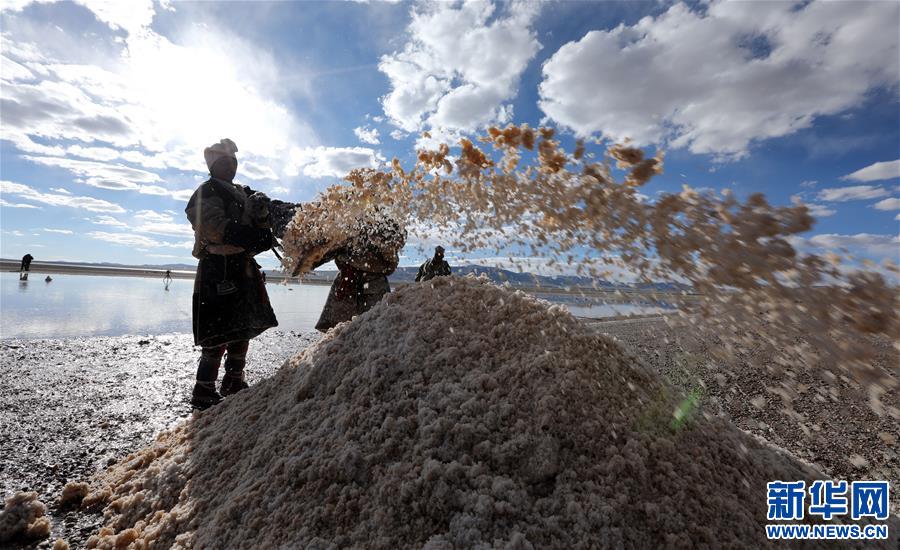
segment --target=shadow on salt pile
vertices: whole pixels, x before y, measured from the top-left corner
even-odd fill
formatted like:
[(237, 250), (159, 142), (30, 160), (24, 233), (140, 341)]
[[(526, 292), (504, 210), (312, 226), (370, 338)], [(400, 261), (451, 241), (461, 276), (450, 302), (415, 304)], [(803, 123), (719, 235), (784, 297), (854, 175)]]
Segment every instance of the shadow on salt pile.
[(671, 417), (679, 402), (671, 388), (613, 341), (590, 331), (562, 309), (478, 280), (449, 277), (403, 288), (357, 319), (340, 326), (286, 363), (274, 376), (160, 437), (153, 446), (123, 460), (98, 479), (84, 504), (107, 503), (108, 526), (88, 542), (91, 547), (122, 545), (186, 548), (357, 547), (649, 547), (704, 544), (753, 548), (765, 546), (766, 481), (812, 479), (816, 473), (762, 445), (727, 424), (696, 419), (675, 430)]

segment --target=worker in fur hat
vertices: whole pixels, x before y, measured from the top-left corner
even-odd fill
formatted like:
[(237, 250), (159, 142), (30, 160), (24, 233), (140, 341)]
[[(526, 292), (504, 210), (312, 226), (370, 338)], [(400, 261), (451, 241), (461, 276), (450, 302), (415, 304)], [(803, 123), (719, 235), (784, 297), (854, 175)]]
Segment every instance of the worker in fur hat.
[[(197, 409), (202, 410), (247, 387), (244, 375), (245, 359), (250, 339), (278, 324), (264, 285), (263, 275), (254, 256), (273, 247), (273, 235), (266, 219), (259, 219), (260, 213), (249, 198), (255, 191), (233, 183), (238, 164), (236, 155), (238, 148), (232, 140), (224, 139), (203, 150), (210, 178), (198, 187), (184, 209), (196, 235), (192, 253), (198, 260), (193, 297), (193, 331), (195, 344), (202, 347), (191, 403)], [(225, 372), (219, 392), (216, 388), (219, 367), (225, 355)]]

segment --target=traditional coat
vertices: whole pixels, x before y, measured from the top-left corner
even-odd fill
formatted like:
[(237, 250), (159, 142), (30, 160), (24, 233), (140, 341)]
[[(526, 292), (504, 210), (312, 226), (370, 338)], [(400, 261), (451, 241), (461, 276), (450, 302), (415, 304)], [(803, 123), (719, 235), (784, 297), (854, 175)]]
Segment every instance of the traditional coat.
[(250, 339), (278, 324), (267, 294), (262, 273), (253, 256), (262, 251), (246, 250), (241, 247), (224, 243), (225, 228), (232, 220), (251, 226), (247, 199), (253, 190), (212, 178), (197, 189), (189, 201), (185, 212), (194, 229), (195, 241), (192, 254), (199, 259), (195, 280), (193, 299), (193, 329), (195, 345), (211, 347), (235, 341)]
[(315, 328), (320, 331), (325, 332), (338, 324), (367, 311), (391, 291), (387, 276), (394, 272), (399, 262), (398, 250), (403, 246), (402, 240), (397, 249), (387, 250), (369, 243), (348, 247), (338, 251), (333, 257), (339, 271), (333, 283), (321, 315)]
[(435, 263), (434, 258), (430, 258), (420, 266), (415, 280), (416, 282), (427, 281), (437, 276), (447, 276), (451, 275), (451, 270), (449, 264), (445, 259)]

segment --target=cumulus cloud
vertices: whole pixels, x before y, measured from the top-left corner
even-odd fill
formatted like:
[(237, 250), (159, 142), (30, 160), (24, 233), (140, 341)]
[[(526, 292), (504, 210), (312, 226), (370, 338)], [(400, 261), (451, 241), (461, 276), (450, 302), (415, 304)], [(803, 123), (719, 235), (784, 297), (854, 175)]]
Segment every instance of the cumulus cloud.
[(817, 218), (821, 218), (831, 216), (835, 214), (837, 211), (824, 205), (818, 204), (812, 203), (814, 204), (808, 204), (806, 205), (809, 211), (813, 216)]
[(794, 204), (801, 204), (805, 206), (814, 217), (819, 218), (827, 217), (835, 214), (836, 210), (821, 204), (813, 203), (807, 203), (803, 199), (802, 194), (791, 195), (791, 199)]
[(887, 198), (880, 201), (874, 205), (875, 209), (887, 211), (894, 210), (900, 210), (900, 198)]
[(900, 235), (885, 235), (860, 233), (855, 235), (835, 234), (823, 234), (814, 236), (806, 240), (809, 246), (826, 250), (836, 250), (845, 249), (853, 254), (882, 258), (892, 258), (896, 260), (900, 249)]
[(673, 147), (686, 147), (693, 152), (734, 158), (745, 156), (752, 141), (787, 135), (810, 126), (816, 117), (838, 113), (862, 103), (868, 91), (880, 86), (896, 86), (899, 80), (897, 23), (900, 5), (894, 2), (853, 2), (765, 3), (716, 1), (693, 9), (679, 2), (657, 17), (645, 17), (633, 25), (620, 25), (613, 29), (590, 31), (580, 40), (564, 45), (544, 64), (539, 106), (552, 120), (584, 136), (598, 132), (611, 139), (633, 138), (639, 144), (666, 142)]
[(818, 198), (822, 200), (834, 202), (841, 202), (879, 198), (888, 195), (887, 191), (881, 187), (865, 185), (855, 186), (823, 189), (818, 194)]
[(865, 182), (900, 178), (900, 160), (877, 162), (854, 172), (841, 179), (850, 180)]
[(240, 164), (239, 170), (242, 176), (255, 180), (273, 180), (278, 179), (278, 176), (272, 168), (266, 165), (260, 164), (250, 161), (241, 162)]
[(374, 145), (378, 145), (380, 143), (379, 138), (379, 131), (374, 128), (362, 127), (354, 128), (354, 133), (361, 142)]
[(313, 148), (296, 148), (290, 153), (291, 164), (288, 170), (289, 174), (294, 175), (301, 173), (312, 178), (335, 177), (343, 177), (356, 168), (376, 168), (384, 162), (385, 158), (373, 149), (360, 147), (324, 147), (320, 146)]
[[(237, 140), (250, 179), (273, 178), (272, 166), (282, 169), (290, 146), (315, 144), (315, 133), (279, 100), (284, 89), (284, 69), (270, 53), (232, 34), (209, 25), (184, 27), (170, 40), (149, 28), (159, 4), (149, 1), (123, 3), (82, 0), (82, 4), (113, 31), (106, 35), (91, 32), (92, 40), (86, 40), (79, 29), (62, 29), (70, 22), (52, 15), (57, 6), (47, 8), (51, 16), (38, 20), (26, 12), (4, 11), (4, 30), (2, 37), (3, 86), (0, 91), (4, 121), (3, 137), (24, 153), (47, 157), (84, 158), (97, 164), (80, 164), (86, 183), (107, 188), (142, 190), (134, 185), (123, 185), (121, 176), (110, 180), (100, 166), (113, 161), (130, 163), (150, 171), (173, 169), (188, 171), (205, 171), (202, 149), (213, 141), (229, 135)], [(217, 81), (216, 92), (210, 94), (208, 82)], [(67, 169), (77, 166), (56, 164)]]
[(520, 76), (541, 46), (530, 26), (538, 10), (535, 4), (522, 2), (506, 4), (504, 13), (497, 16), (495, 5), (490, 2), (471, 0), (458, 5), (450, 3), (424, 4), (414, 8), (408, 30), (408, 40), (403, 49), (381, 58), (378, 68), (390, 79), (391, 91), (381, 99), (384, 112), (393, 124), (407, 132), (415, 132), (427, 127), (471, 131), (496, 120), (506, 113), (503, 103), (515, 95)]
[(47, 193), (38, 191), (26, 185), (0, 179), (0, 193), (17, 196), (23, 199), (53, 206), (63, 206), (81, 209), (93, 212), (112, 213), (121, 213), (126, 211), (120, 205), (104, 200), (90, 197), (67, 194)]

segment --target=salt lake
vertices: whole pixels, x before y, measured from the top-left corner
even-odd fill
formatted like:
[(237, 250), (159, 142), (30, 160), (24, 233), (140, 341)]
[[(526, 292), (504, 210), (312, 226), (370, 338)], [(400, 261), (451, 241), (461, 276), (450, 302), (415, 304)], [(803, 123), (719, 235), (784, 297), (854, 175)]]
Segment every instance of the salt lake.
[[(28, 281), (19, 281), (17, 273), (0, 273), (0, 338), (60, 338), (89, 336), (150, 335), (170, 333), (186, 333), (191, 331), (191, 304), (193, 280), (175, 279), (166, 288), (162, 279), (91, 275), (51, 274), (52, 282), (44, 282), (45, 273), (32, 272)], [(281, 330), (303, 332), (313, 330), (328, 294), (329, 287), (321, 284), (277, 283), (269, 282), (267, 288)], [(579, 317), (600, 318), (618, 315), (655, 313), (662, 309), (650, 305), (596, 303), (572, 300), (562, 296), (544, 295), (540, 298), (559, 302)]]

